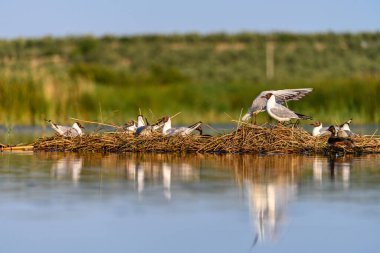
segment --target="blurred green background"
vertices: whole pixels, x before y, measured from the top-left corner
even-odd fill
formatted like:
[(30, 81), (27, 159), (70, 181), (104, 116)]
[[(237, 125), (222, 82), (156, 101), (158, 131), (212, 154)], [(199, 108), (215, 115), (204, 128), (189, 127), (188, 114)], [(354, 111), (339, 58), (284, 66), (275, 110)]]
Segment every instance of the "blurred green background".
[[(352, 117), (357, 124), (379, 123), (380, 65), (380, 33), (336, 34), (332, 33), (316, 34), (293, 34), (283, 33), (263, 34), (242, 33), (238, 34), (218, 34), (200, 35), (196, 34), (174, 35), (114, 36), (93, 37), (89, 36), (75, 37), (0, 40), (0, 125), (43, 125), (45, 118), (63, 123), (70, 122), (69, 117), (120, 124), (135, 118), (140, 111), (150, 118), (182, 112), (175, 120), (179, 123), (190, 123), (200, 120), (209, 123), (227, 123), (245, 113), (255, 96), (262, 90), (311, 87), (315, 90), (302, 100), (289, 103), (289, 107), (300, 113), (313, 116), (317, 120), (333, 123), (340, 122)], [(268, 121), (264, 113), (258, 120)]]

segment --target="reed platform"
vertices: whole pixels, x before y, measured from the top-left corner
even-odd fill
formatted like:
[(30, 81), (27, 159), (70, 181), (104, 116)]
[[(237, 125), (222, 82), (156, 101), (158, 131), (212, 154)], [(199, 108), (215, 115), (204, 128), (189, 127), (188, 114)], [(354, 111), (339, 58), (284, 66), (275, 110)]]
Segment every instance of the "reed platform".
[(245, 124), (228, 133), (217, 136), (205, 136), (193, 135), (185, 137), (179, 136), (163, 136), (159, 133), (148, 136), (135, 137), (131, 134), (125, 133), (99, 133), (87, 134), (74, 138), (65, 138), (60, 136), (56, 136), (38, 139), (33, 144), (33, 151), (90, 152), (110, 152), (114, 153), (135, 152), (149, 152), (162, 153), (166, 152), (183, 153), (236, 153), (241, 154), (245, 153), (256, 154), (326, 154), (332, 152), (338, 152), (355, 154), (372, 153), (380, 153), (380, 137), (375, 135), (371, 136), (358, 136), (352, 137), (353, 147), (327, 145), (327, 141), (328, 137), (314, 137), (301, 128), (275, 127), (267, 127)]

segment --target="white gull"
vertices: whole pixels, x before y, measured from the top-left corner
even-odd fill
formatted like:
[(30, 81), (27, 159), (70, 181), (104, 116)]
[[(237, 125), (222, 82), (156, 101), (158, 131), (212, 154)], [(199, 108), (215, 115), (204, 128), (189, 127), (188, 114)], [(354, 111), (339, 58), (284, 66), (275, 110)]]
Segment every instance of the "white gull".
[(312, 91), (312, 88), (301, 88), (299, 89), (292, 89), (274, 90), (270, 90), (261, 92), (253, 101), (252, 104), (245, 115), (242, 118), (243, 121), (247, 121), (254, 115), (255, 115), (255, 119), (257, 114), (266, 110), (266, 106), (267, 100), (265, 96), (270, 93), (274, 95), (276, 99), (276, 103), (283, 104), (287, 101), (294, 100), (298, 100), (300, 99)]
[(51, 124), (52, 129), (56, 131), (59, 135), (66, 137), (72, 137), (81, 136), (83, 133), (82, 129), (84, 129), (84, 128), (79, 122), (75, 122), (71, 127), (69, 126), (62, 126), (54, 123), (50, 120), (46, 120)]

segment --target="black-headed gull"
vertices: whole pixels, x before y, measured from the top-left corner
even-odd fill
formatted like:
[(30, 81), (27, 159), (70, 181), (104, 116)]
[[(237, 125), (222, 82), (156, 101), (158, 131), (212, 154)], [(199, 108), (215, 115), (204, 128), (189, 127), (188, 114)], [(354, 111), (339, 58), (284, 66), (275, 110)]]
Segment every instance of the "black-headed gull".
[(75, 122), (71, 127), (69, 126), (64, 126), (58, 125), (54, 123), (50, 120), (46, 120), (51, 124), (52, 129), (56, 131), (59, 135), (66, 137), (74, 137), (81, 136), (83, 133), (82, 129), (84, 129), (84, 128), (79, 122)]
[[(147, 124), (144, 123), (144, 126), (137, 127), (135, 134), (135, 137), (140, 136), (148, 136), (152, 134), (158, 130), (163, 124), (163, 123), (162, 119), (159, 119), (155, 124), (151, 125), (147, 122)], [(143, 117), (140, 114), (141, 118)], [(144, 122), (143, 119), (142, 122)]]
[(337, 130), (337, 135), (340, 137), (350, 137), (354, 135), (351, 130), (350, 127), (350, 125), (352, 121), (352, 119), (349, 119), (349, 120), (340, 125), (338, 131)]
[(243, 121), (248, 121), (254, 114), (256, 118), (257, 114), (266, 110), (266, 106), (267, 100), (265, 96), (270, 93), (274, 95), (276, 99), (276, 103), (283, 104), (287, 101), (294, 100), (298, 100), (300, 99), (309, 93), (314, 89), (310, 88), (301, 88), (299, 89), (292, 89), (274, 90), (270, 90), (261, 92), (253, 101), (252, 104), (245, 115), (242, 118)]
[(271, 93), (269, 93), (264, 96), (267, 99), (266, 110), (271, 117), (275, 119), (280, 123), (280, 122), (289, 121), (292, 119), (296, 119), (298, 120), (302, 119), (306, 120), (309, 119), (313, 119), (309, 116), (303, 115), (292, 111), (286, 107), (282, 105), (277, 103), (275, 97), (276, 96)]
[(321, 122), (317, 121), (309, 125), (315, 126), (314, 127), (312, 131), (312, 136), (316, 136), (327, 135), (331, 133), (328, 131), (328, 127), (323, 127)]
[(186, 136), (191, 134), (194, 130), (198, 130), (201, 134), (202, 133), (201, 126), (202, 122), (198, 122), (188, 127), (183, 127), (173, 128), (171, 125), (171, 118), (167, 116), (166, 116), (162, 118), (162, 120), (164, 123), (163, 129), (162, 131), (163, 135), (177, 135)]

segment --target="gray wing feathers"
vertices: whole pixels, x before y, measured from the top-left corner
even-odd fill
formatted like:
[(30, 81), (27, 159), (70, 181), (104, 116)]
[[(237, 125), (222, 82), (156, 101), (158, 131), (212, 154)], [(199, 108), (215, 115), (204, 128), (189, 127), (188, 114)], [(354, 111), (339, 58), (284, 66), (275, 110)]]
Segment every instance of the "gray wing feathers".
[(247, 113), (251, 114), (255, 112), (262, 111), (266, 110), (266, 105), (267, 99), (262, 97), (269, 93), (271, 93), (275, 95), (277, 103), (282, 104), (286, 101), (294, 100), (298, 100), (302, 98), (313, 90), (312, 88), (303, 88), (301, 89), (294, 89), (274, 90), (270, 90), (261, 92), (253, 101), (251, 107), (249, 108)]
[(281, 103), (281, 104), (285, 102), (286, 101), (294, 100), (298, 100), (302, 98), (306, 95), (312, 91), (312, 88), (305, 88), (301, 89), (289, 89), (273, 91), (272, 92), (276, 97), (276, 102)]
[(282, 118), (299, 118), (297, 114), (285, 107), (281, 105), (279, 105), (275, 107), (270, 109), (271, 112), (276, 115)]
[(263, 91), (258, 97), (256, 97), (252, 103), (251, 107), (249, 109), (249, 113), (253, 113), (259, 111), (264, 111), (266, 107), (267, 98), (262, 98), (262, 96), (266, 96), (265, 95)]

